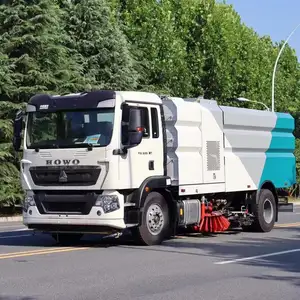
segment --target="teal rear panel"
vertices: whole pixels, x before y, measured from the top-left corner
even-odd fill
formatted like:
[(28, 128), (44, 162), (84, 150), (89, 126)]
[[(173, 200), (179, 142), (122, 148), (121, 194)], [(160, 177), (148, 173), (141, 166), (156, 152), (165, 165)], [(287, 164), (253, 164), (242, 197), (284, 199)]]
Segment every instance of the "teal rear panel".
[(266, 153), (266, 159), (260, 182), (259, 187), (266, 181), (270, 181), (274, 184), (276, 188), (280, 188), (289, 187), (296, 183), (296, 160), (294, 155), (295, 147), (295, 138), (293, 132), (295, 127), (295, 123), (294, 119), (290, 114), (280, 113), (276, 113), (277, 117), (276, 125), (272, 131), (272, 137), (271, 142), (269, 148)]

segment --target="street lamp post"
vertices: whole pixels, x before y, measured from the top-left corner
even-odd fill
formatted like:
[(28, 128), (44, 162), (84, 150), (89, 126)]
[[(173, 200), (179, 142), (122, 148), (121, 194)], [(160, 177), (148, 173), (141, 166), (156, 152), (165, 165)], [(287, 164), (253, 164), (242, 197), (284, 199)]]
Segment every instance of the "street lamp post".
[(275, 79), (276, 71), (279, 59), (286, 45), (291, 37), (298, 28), (299, 26), (300, 28), (300, 24), (298, 24), (290, 34), (286, 40), (281, 48), (280, 52), (279, 53), (275, 62), (273, 73), (272, 82), (272, 112), (274, 112), (275, 96)]

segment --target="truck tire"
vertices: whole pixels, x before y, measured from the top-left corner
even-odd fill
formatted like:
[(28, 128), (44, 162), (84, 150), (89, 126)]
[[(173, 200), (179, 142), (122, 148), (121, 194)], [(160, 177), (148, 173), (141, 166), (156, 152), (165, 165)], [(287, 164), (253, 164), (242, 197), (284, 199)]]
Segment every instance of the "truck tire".
[(151, 192), (147, 197), (144, 206), (141, 211), (141, 225), (138, 227), (132, 228), (131, 232), (136, 243), (140, 245), (146, 245), (148, 246), (161, 244), (168, 234), (170, 226), (169, 225), (170, 222), (169, 209), (168, 205), (165, 199), (160, 193), (156, 192)]
[(58, 244), (65, 245), (70, 245), (75, 244), (79, 242), (83, 235), (81, 234), (69, 233), (53, 233), (52, 236)]
[(255, 216), (255, 218), (253, 224), (249, 227), (244, 227), (245, 231), (266, 232), (270, 232), (273, 228), (275, 223), (276, 217), (276, 209), (277, 211), (276, 201), (274, 195), (270, 190), (266, 189), (263, 189), (259, 191), (259, 196), (253, 212)]

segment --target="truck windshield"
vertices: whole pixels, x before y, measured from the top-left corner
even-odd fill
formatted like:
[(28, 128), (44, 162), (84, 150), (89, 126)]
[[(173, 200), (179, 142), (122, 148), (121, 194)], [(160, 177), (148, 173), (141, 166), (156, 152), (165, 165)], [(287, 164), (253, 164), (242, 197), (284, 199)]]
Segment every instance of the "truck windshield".
[(40, 148), (60, 148), (81, 147), (85, 147), (88, 145), (99, 147), (107, 146), (110, 142), (112, 136), (114, 117), (114, 109), (110, 108), (101, 109), (97, 109), (81, 111), (68, 111), (46, 112), (30, 112), (28, 116), (28, 124), (26, 140), (27, 148), (31, 149)]

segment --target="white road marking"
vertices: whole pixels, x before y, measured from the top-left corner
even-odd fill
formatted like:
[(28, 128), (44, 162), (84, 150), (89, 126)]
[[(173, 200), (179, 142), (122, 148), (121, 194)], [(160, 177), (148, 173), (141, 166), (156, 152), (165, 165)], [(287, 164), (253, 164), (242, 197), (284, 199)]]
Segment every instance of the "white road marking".
[(253, 256), (251, 257), (247, 257), (231, 260), (226, 261), (216, 262), (213, 264), (221, 265), (228, 264), (245, 261), (254, 260), (256, 259), (268, 257), (275, 256), (292, 253), (296, 252), (300, 252), (300, 249), (291, 249), (293, 250), (289, 250), (283, 251), (270, 253), (262, 255)]

